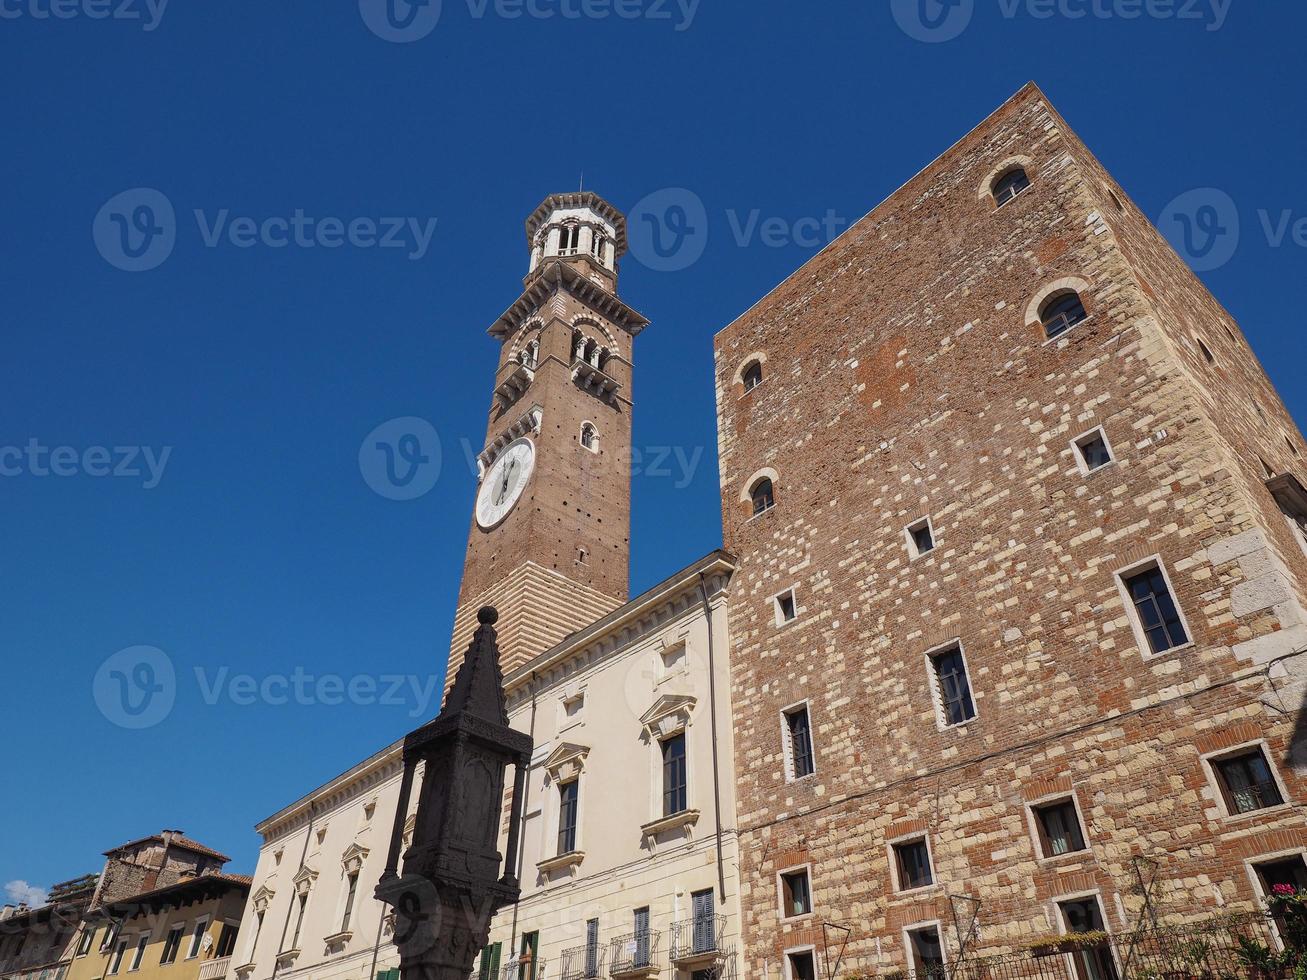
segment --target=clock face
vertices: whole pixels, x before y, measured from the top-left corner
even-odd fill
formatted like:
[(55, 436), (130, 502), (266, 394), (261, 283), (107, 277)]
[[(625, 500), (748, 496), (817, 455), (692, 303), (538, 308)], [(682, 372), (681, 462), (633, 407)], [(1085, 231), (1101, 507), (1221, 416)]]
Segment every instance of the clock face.
[(533, 471), (535, 451), (533, 444), (529, 439), (521, 438), (509, 444), (497, 458), (484, 477), (478, 495), (476, 506), (476, 521), (484, 529), (490, 529), (503, 521), (520, 497)]

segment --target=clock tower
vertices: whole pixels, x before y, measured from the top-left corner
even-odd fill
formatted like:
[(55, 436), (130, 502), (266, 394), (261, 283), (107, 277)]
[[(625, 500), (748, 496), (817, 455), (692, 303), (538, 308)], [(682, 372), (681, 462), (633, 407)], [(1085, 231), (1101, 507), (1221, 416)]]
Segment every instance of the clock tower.
[(625, 217), (595, 193), (580, 191), (549, 196), (525, 221), (530, 264), (521, 295), (488, 329), (500, 346), (484, 447), (478, 459), (480, 476), (454, 630), (448, 678), (452, 678), (475, 630), (477, 609), (492, 605), (500, 611), (501, 658), (505, 674), (628, 600), (629, 546), (632, 344), (648, 321), (617, 296), (618, 259), (626, 252)]

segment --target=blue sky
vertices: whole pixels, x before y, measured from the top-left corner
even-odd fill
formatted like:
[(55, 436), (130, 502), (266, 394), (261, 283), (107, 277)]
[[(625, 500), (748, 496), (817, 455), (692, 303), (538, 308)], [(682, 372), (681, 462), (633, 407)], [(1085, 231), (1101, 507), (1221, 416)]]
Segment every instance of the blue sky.
[[(654, 322), (636, 343), (635, 444), (645, 454), (634, 482), (633, 589), (638, 591), (720, 544), (710, 338), (841, 229), (880, 201), (1033, 77), (1146, 212), (1157, 217), (1194, 188), (1226, 235), (1203, 278), (1239, 320), (1297, 419), (1307, 418), (1298, 291), (1307, 257), (1304, 169), (1304, 5), (1233, 0), (989, 0), (919, 1), (459, 0), (387, 12), (374, 1), (65, 0), (0, 0), (1, 131), (0, 266), (6, 345), (0, 433), (0, 559), (6, 806), (0, 808), (0, 880), (46, 885), (98, 867), (104, 848), (165, 827), (180, 827), (252, 869), (259, 842), (253, 824), (429, 717), (447, 647), (475, 485), (464, 447), (480, 444), (496, 351), (484, 328), (516, 297), (526, 258), (521, 221), (546, 194), (586, 183), (622, 208), (686, 202), (693, 247), (666, 262), (646, 244), (622, 265), (622, 296)], [(360, 447), (377, 426), (407, 417), (423, 420), (421, 485), (394, 493)], [(116, 683), (169, 691), (138, 716), (111, 708)]]

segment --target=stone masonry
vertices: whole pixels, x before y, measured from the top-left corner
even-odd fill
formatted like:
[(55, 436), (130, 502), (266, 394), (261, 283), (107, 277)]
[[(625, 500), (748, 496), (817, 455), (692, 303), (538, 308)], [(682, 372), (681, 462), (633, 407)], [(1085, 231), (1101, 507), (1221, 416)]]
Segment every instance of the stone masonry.
[[(837, 954), (825, 923), (851, 929), (839, 973), (908, 969), (903, 927), (936, 920), (950, 956), (957, 953), (951, 897), (979, 899), (980, 951), (1012, 948), (1024, 937), (1058, 931), (1056, 899), (1097, 893), (1109, 931), (1135, 928), (1144, 910), (1133, 859), (1156, 862), (1151, 905), (1168, 922), (1255, 906), (1260, 900), (1252, 859), (1303, 853), (1307, 766), (1292, 742), (1303, 711), (1307, 656), (1307, 553), (1266, 485), (1269, 476), (1307, 473), (1303, 439), (1236, 325), (1032, 84), (718, 335), (715, 350), (725, 547), (740, 558), (731, 598), (732, 672), (746, 977), (785, 977), (784, 951), (813, 945), (822, 977)], [(1155, 656), (1142, 648), (1116, 573), (1151, 558), (1164, 568), (1193, 643)], [(1263, 743), (1286, 796), (1285, 804), (1230, 817), (1203, 756), (1224, 748)], [(964, 652), (976, 716), (958, 727), (943, 726), (927, 653), (957, 640)], [(1081, 814), (1087, 850), (1043, 859), (1026, 803), (1068, 793)], [(783, 755), (783, 709), (808, 699), (816, 773), (788, 780)], [(896, 892), (889, 841), (927, 834), (935, 884), (906, 894)], [(1078, 290), (1090, 317), (1050, 342), (1039, 320), (1040, 299), (1065, 287)], [(777, 872), (810, 863), (814, 912), (782, 922), (777, 902)], [(1102, 425), (1115, 461), (1087, 475), (1076, 463), (1072, 440)], [(1000, 209), (990, 192), (994, 179), (1019, 162), (1032, 186)], [(913, 560), (904, 528), (929, 516), (937, 547)], [(775, 505), (754, 517), (748, 491), (759, 474), (774, 474)], [(771, 597), (793, 586), (798, 617), (779, 626)], [(763, 382), (746, 392), (741, 370), (761, 360)]]

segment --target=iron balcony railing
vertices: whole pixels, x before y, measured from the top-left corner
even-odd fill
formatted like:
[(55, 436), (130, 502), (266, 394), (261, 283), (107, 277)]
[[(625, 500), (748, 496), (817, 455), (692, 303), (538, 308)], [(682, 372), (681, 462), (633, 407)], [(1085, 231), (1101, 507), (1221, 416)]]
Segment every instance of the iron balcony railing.
[(691, 918), (675, 922), (671, 926), (670, 942), (671, 946), (670, 957), (673, 962), (720, 953), (723, 947), (726, 919), (725, 915), (699, 915)]
[(597, 943), (574, 947), (563, 951), (561, 957), (559, 980), (595, 980), (603, 975), (606, 948)]
[(542, 958), (534, 960), (523, 959), (511, 961), (501, 967), (498, 976), (498, 980), (541, 980), (552, 975), (552, 971), (546, 970), (546, 960)]
[(660, 952), (661, 932), (649, 930), (620, 936), (612, 940), (609, 946), (609, 972), (613, 975), (641, 970), (654, 965)]

